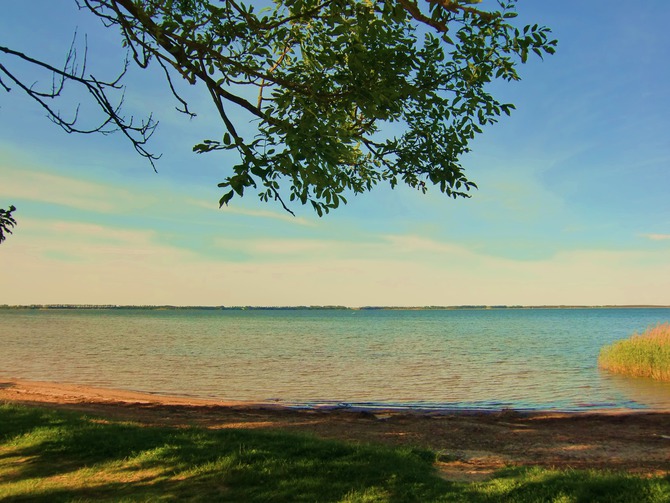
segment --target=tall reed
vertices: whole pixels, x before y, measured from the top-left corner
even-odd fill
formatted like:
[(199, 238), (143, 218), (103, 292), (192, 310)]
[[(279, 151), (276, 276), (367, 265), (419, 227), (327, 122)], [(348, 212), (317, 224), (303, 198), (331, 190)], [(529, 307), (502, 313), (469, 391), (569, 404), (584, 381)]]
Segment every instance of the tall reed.
[(670, 381), (670, 322), (648, 328), (643, 334), (635, 334), (628, 339), (618, 341), (601, 349), (598, 361), (599, 368), (626, 375), (640, 377), (650, 377), (657, 380)]

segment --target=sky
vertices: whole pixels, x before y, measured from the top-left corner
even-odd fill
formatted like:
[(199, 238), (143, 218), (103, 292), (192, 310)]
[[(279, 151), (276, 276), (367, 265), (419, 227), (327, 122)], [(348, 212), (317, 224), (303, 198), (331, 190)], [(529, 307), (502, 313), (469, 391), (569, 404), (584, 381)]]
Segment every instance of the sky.
[[(69, 304), (277, 306), (304, 305), (385, 306), (470, 305), (670, 305), (670, 93), (670, 32), (666, 29), (670, 2), (659, 0), (637, 3), (596, 0), (519, 0), (517, 22), (548, 25), (559, 42), (556, 55), (520, 66), (521, 83), (496, 83), (490, 90), (501, 101), (514, 103), (518, 109), (472, 142), (472, 152), (462, 159), (467, 176), (480, 186), (470, 199), (451, 199), (434, 190), (425, 195), (411, 190), (379, 187), (372, 192), (349, 198), (349, 204), (320, 219), (309, 207), (294, 206), (295, 218), (273, 203), (262, 203), (252, 194), (219, 210), (222, 182), (235, 160), (227, 153), (194, 154), (191, 147), (205, 138), (220, 138), (224, 131), (202, 90), (183, 89), (198, 117), (190, 120), (174, 111), (175, 104), (158, 74), (131, 69), (127, 77), (126, 108), (139, 118), (151, 113), (161, 122), (148, 147), (161, 154), (156, 174), (121, 135), (68, 135), (46, 119), (42, 110), (18, 91), (0, 92), (0, 207), (16, 206), (17, 229), (0, 247), (0, 304)], [(110, 76), (121, 67), (125, 55), (115, 31), (106, 29), (90, 14), (77, 10), (74, 0), (1, 0), (0, 44), (61, 64), (76, 31), (79, 42), (87, 39), (90, 69)], [(15, 68), (30, 81), (50, 82), (31, 68)]]

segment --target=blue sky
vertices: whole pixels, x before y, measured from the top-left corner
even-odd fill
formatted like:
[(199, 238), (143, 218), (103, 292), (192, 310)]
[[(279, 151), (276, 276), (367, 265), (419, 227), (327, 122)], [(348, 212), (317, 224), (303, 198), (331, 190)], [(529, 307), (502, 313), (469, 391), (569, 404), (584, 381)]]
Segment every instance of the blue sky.
[[(426, 195), (403, 189), (379, 188), (320, 219), (307, 207), (295, 207), (295, 219), (275, 204), (260, 203), (254, 196), (233, 200), (229, 208), (217, 209), (221, 182), (234, 159), (218, 153), (195, 155), (190, 148), (202, 139), (220, 137), (223, 131), (205, 96), (196, 89), (184, 89), (198, 117), (190, 121), (173, 110), (174, 104), (157, 75), (132, 69), (128, 76), (127, 107), (139, 118), (153, 111), (160, 124), (150, 148), (163, 154), (156, 174), (121, 136), (69, 136), (49, 122), (39, 108), (16, 91), (0, 93), (0, 207), (16, 204), (19, 227), (0, 248), (0, 304), (76, 303), (212, 305), (337, 305), (670, 304), (670, 99), (668, 95), (670, 35), (665, 26), (670, 3), (660, 0), (641, 3), (519, 0), (519, 21), (549, 25), (560, 42), (556, 55), (521, 66), (521, 83), (496, 83), (492, 90), (501, 100), (515, 103), (517, 111), (486, 130), (463, 161), (470, 178), (480, 186), (471, 199), (452, 200), (433, 190)], [(77, 11), (73, 0), (4, 0), (0, 22), (1, 44), (61, 63), (76, 29), (81, 40), (87, 33), (92, 71), (111, 74), (122, 65), (124, 54), (113, 31), (103, 29), (92, 15)]]

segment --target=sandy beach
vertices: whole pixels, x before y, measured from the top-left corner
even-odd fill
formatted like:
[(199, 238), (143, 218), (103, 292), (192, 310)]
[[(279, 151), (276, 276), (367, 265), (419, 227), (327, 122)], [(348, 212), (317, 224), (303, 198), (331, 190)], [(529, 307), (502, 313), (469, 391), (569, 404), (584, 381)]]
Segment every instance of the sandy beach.
[(70, 384), (0, 379), (0, 401), (72, 410), (113, 419), (174, 426), (198, 426), (208, 428), (263, 428), (314, 434), (320, 437), (360, 442), (376, 442), (429, 448), (441, 454), (438, 468), (444, 477), (455, 480), (478, 480), (505, 466), (533, 466), (586, 469), (591, 468), (616, 470), (645, 475), (660, 475), (670, 473), (670, 411), (640, 411), (614, 410), (580, 413), (535, 412), (531, 413), (513, 411), (436, 413), (392, 410), (365, 411), (342, 409), (314, 410), (296, 410), (271, 404), (211, 401), (186, 397), (167, 396)]

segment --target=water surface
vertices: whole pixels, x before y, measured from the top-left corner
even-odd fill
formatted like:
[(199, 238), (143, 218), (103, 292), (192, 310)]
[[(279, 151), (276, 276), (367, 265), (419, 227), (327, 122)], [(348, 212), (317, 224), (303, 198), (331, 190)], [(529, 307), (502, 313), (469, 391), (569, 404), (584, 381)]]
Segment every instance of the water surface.
[(0, 310), (0, 376), (91, 385), (226, 400), (249, 400), (311, 406), (342, 404), (372, 407), (393, 405), (413, 407), (497, 409), (501, 408), (579, 410), (598, 408), (670, 408), (670, 384), (615, 376), (597, 370), (597, 357), (600, 346), (670, 319), (670, 309), (631, 309), (512, 309), (420, 311), (376, 310)]

